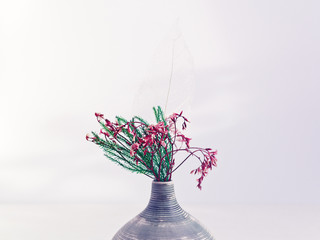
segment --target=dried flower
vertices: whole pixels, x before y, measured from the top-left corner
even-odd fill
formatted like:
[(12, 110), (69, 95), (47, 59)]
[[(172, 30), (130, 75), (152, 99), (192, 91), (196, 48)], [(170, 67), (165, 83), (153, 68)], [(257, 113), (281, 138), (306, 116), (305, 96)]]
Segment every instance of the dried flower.
[[(200, 162), (200, 166), (189, 173), (194, 174), (201, 174), (197, 181), (197, 188), (202, 189), (201, 185), (204, 178), (216, 163), (217, 161), (216, 157), (217, 151), (212, 151), (211, 148), (190, 147), (191, 138), (187, 137), (179, 131), (177, 124), (179, 119), (182, 119), (181, 130), (186, 130), (188, 119), (182, 115), (182, 110), (179, 114), (174, 113), (165, 119), (161, 107), (153, 108), (157, 123), (153, 125), (148, 124), (146, 121), (139, 117), (134, 117), (130, 122), (120, 117), (116, 117), (116, 121), (112, 122), (107, 119), (104, 119), (104, 115), (96, 112), (95, 115), (102, 128), (100, 130), (99, 134), (92, 132), (93, 136), (86, 134), (86, 140), (93, 142), (101, 147), (104, 151), (106, 157), (132, 172), (141, 173), (158, 181), (170, 181), (172, 177), (172, 173), (178, 169), (182, 164), (192, 156)], [(179, 152), (185, 152), (188, 154), (186, 158), (180, 162), (178, 166), (174, 166), (176, 162), (175, 157)], [(177, 142), (183, 143), (178, 146)], [(102, 135), (102, 139), (99, 135)]]

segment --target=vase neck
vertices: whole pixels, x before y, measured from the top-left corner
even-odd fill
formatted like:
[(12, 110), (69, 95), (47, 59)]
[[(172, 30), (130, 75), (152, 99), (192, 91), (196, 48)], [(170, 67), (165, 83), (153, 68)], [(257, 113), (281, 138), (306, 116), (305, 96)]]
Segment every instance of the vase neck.
[(150, 198), (149, 205), (152, 204), (157, 204), (165, 202), (166, 203), (170, 202), (172, 203), (176, 203), (176, 199), (175, 195), (174, 186), (173, 182), (161, 182), (153, 181), (152, 184), (151, 196)]
[(180, 206), (177, 201), (175, 195), (174, 186), (173, 182), (161, 182), (153, 181), (152, 186), (151, 196), (148, 205), (144, 211), (139, 215), (142, 217), (147, 218), (152, 221), (157, 220), (155, 221), (163, 220), (170, 221), (174, 219), (186, 218), (187, 214)]

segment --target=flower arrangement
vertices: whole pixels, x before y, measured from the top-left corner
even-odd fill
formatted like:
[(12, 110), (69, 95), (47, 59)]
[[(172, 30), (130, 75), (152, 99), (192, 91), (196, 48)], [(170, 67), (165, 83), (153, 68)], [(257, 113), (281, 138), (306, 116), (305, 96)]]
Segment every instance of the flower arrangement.
[[(182, 121), (181, 128), (185, 130), (189, 122), (187, 118), (183, 116), (183, 112), (178, 114), (174, 113), (166, 118), (160, 106), (153, 109), (157, 124), (150, 124), (140, 117), (136, 116), (129, 121), (121, 117), (116, 116), (116, 121), (112, 122), (104, 118), (104, 114), (94, 113), (101, 127), (99, 134), (94, 132), (86, 135), (86, 139), (96, 144), (102, 148), (106, 157), (124, 168), (132, 172), (143, 174), (157, 181), (171, 181), (173, 173), (186, 161), (192, 156), (199, 161), (199, 167), (189, 172), (192, 174), (199, 174), (200, 176), (197, 180), (198, 184), (197, 186), (201, 191), (201, 185), (204, 178), (217, 162), (216, 155), (218, 153), (210, 148), (190, 147), (191, 138), (186, 137), (178, 128), (178, 121)], [(175, 158), (177, 154), (182, 152), (187, 153), (186, 157), (177, 164)]]

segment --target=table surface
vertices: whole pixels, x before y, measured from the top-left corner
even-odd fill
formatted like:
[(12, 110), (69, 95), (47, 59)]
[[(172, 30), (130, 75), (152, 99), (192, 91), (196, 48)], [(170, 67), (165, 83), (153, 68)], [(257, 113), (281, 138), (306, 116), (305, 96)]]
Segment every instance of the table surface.
[[(143, 205), (117, 204), (0, 204), (0, 239), (7, 240), (102, 240), (111, 239), (120, 227), (144, 209)], [(220, 204), (218, 205), (190, 205), (182, 206), (185, 210), (198, 219), (212, 234), (218, 240), (300, 240), (304, 239), (313, 240), (320, 240), (320, 205), (230, 205)]]

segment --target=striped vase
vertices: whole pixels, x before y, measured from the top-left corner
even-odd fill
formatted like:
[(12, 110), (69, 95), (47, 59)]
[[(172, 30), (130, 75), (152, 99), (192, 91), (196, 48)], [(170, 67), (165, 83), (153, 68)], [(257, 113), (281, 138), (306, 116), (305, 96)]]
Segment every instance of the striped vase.
[(181, 208), (176, 199), (174, 189), (174, 185), (172, 181), (168, 182), (161, 182), (153, 181), (152, 186), (151, 197), (146, 209), (130, 221), (119, 230), (113, 238), (113, 240), (176, 240), (180, 239), (187, 240), (215, 240), (206, 229), (193, 217)]

